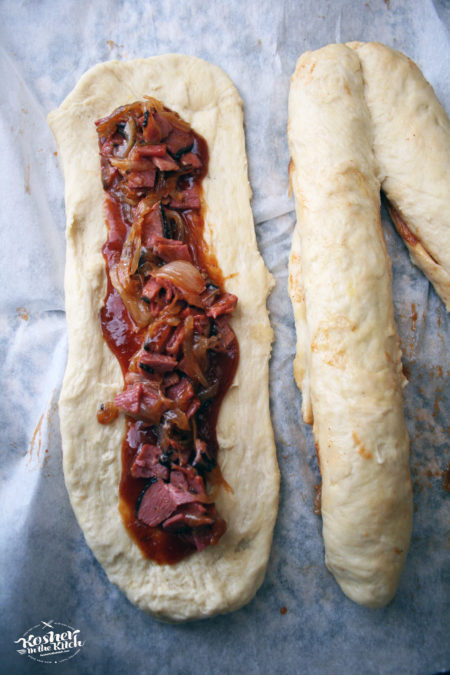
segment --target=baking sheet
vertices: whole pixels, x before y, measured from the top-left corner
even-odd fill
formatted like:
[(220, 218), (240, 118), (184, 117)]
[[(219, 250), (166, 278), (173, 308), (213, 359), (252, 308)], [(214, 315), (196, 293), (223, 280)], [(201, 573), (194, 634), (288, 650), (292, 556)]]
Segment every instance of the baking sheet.
[[(394, 301), (409, 384), (405, 391), (405, 410), (410, 437), (415, 516), (412, 543), (397, 596), (388, 607), (377, 611), (361, 608), (345, 598), (324, 566), (320, 519), (313, 514), (314, 486), (319, 478), (310, 429), (301, 423), (301, 398), (291, 375), (296, 333), (287, 292), (287, 260), (295, 216), (288, 192), (286, 127), (289, 80), (299, 54), (334, 41), (379, 40), (408, 54), (419, 64), (449, 112), (450, 108), (449, 47), (450, 9), (447, 0), (292, 1), (240, 0), (142, 1), (45, 1), (0, 3), (0, 120), (3, 148), (0, 157), (3, 190), (1, 211), (3, 263), (0, 269), (1, 420), (2, 450), (0, 465), (1, 533), (1, 664), (3, 672), (126, 673), (236, 673), (438, 673), (450, 668), (449, 617), (448, 494), (442, 488), (442, 471), (448, 466), (450, 325), (443, 305), (421, 273), (412, 264), (384, 209), (383, 224), (394, 273)], [(194, 54), (221, 66), (235, 82), (244, 101), (249, 168), (258, 241), (264, 260), (278, 283), (268, 302), (275, 334), (271, 367), (271, 406), (282, 478), (279, 514), (267, 576), (255, 599), (244, 609), (229, 615), (181, 626), (162, 625), (133, 607), (116, 587), (112, 586), (85, 543), (71, 510), (63, 482), (57, 404), (66, 357), (63, 281), (64, 257), (64, 187), (55, 146), (44, 117), (63, 100), (86, 69), (100, 61), (148, 56), (168, 52)], [(84, 644), (73, 658), (57, 664), (45, 664), (18, 653), (16, 640), (41, 621), (78, 628)]]

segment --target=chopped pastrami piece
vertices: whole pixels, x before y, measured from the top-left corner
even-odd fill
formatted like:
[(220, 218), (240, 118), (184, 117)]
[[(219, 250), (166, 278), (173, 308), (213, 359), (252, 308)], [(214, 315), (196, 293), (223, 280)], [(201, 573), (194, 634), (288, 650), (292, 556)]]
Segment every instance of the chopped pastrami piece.
[(171, 399), (177, 402), (178, 405), (182, 405), (191, 399), (194, 395), (194, 391), (193, 387), (191, 383), (186, 377), (182, 377), (179, 382), (169, 387), (166, 391), (166, 395)]
[(194, 188), (187, 188), (180, 193), (177, 197), (171, 197), (169, 203), (170, 208), (177, 210), (192, 209), (199, 209), (201, 205), (200, 197)]
[(172, 470), (170, 474), (170, 482), (174, 487), (188, 491), (189, 487), (188, 481), (183, 471), (179, 470)]
[(163, 290), (165, 294), (165, 300), (167, 303), (171, 301), (173, 296), (173, 287), (171, 283), (161, 277), (151, 277), (144, 287), (141, 294), (142, 298), (148, 301), (152, 300)]
[(149, 486), (142, 498), (138, 510), (137, 517), (151, 527), (155, 527), (171, 516), (179, 505), (188, 503), (195, 502), (198, 497), (196, 495), (175, 487), (169, 483), (158, 480)]
[(128, 387), (118, 394), (116, 396), (114, 400), (114, 405), (122, 411), (130, 415), (137, 415), (139, 411), (142, 391), (141, 392), (142, 387), (141, 382), (130, 387)]
[(235, 339), (236, 337), (228, 322), (228, 316), (219, 316), (215, 321), (216, 326), (220, 340), (224, 348), (227, 349)]
[(108, 225), (108, 239), (111, 248), (116, 254), (119, 259), (121, 248), (126, 237), (126, 225), (124, 222), (118, 202), (107, 194), (104, 201), (104, 207)]
[(201, 533), (197, 531), (193, 535), (193, 540), (196, 547), (199, 552), (203, 550), (213, 543), (212, 540), (210, 528), (206, 529)]
[(196, 547), (198, 551), (202, 551), (210, 545), (212, 544), (216, 544), (222, 535), (226, 530), (226, 525), (224, 520), (220, 518), (219, 521), (213, 521), (217, 527), (217, 533), (213, 532), (211, 528), (199, 528), (193, 531), (193, 540)]
[(184, 337), (185, 333), (185, 328), (184, 323), (179, 325), (178, 325), (171, 337), (169, 339), (166, 345), (166, 352), (175, 356), (177, 356), (183, 342)]
[(172, 130), (173, 129), (172, 125), (170, 121), (164, 113), (155, 112), (153, 117), (160, 130), (161, 134), (161, 138), (162, 140), (166, 139)]
[(178, 383), (180, 379), (180, 377), (177, 372), (173, 372), (171, 373), (167, 373), (164, 378), (164, 385), (167, 389), (173, 385)]
[(163, 373), (171, 371), (175, 369), (177, 365), (177, 361), (172, 356), (153, 352), (143, 351), (139, 358), (139, 366), (144, 369), (149, 368), (159, 373)]
[[(186, 464), (177, 466), (176, 469), (172, 470), (171, 475), (170, 482), (174, 482), (172, 478), (175, 472), (178, 472), (175, 476), (175, 480), (179, 485), (182, 484), (190, 492), (197, 495), (198, 499), (202, 500), (206, 499), (205, 484), (203, 478), (191, 464), (185, 463)], [(186, 480), (186, 484), (177, 474), (182, 473)]]
[(128, 176), (127, 180), (129, 187), (133, 188), (137, 188), (146, 187), (151, 188), (154, 186), (156, 174), (156, 170), (150, 170), (135, 172), (131, 172)]
[(170, 133), (167, 139), (167, 147), (170, 153), (178, 158), (182, 154), (188, 151), (190, 151), (194, 143), (194, 139), (192, 133), (183, 131), (179, 129), (173, 129)]
[(212, 525), (214, 522), (213, 518), (209, 517), (206, 509), (202, 504), (196, 503), (178, 507), (174, 515), (167, 519), (163, 524), (163, 528), (168, 531), (179, 531), (187, 528), (190, 529), (208, 526)]
[(160, 126), (157, 123), (153, 115), (150, 115), (148, 109), (143, 116), (138, 120), (141, 125), (143, 132), (143, 138), (147, 143), (156, 144), (160, 142), (162, 138), (162, 134)]
[(172, 332), (172, 327), (166, 323), (161, 323), (153, 329), (151, 336), (147, 337), (146, 341), (144, 344), (144, 349), (147, 351), (160, 353), (163, 352), (166, 343), (170, 336)]
[(146, 214), (143, 220), (141, 241), (143, 246), (147, 248), (151, 247), (155, 236), (163, 236), (163, 219), (160, 202), (159, 202), (153, 206), (149, 213)]
[(164, 157), (166, 154), (166, 144), (155, 144), (153, 145), (147, 145), (135, 146), (133, 151), (133, 156), (142, 157)]
[(202, 165), (200, 158), (195, 154), (191, 152), (184, 154), (180, 157), (180, 162), (182, 166), (188, 166), (194, 168), (200, 168)]
[(169, 262), (177, 260), (183, 260), (191, 262), (191, 258), (188, 246), (180, 241), (172, 239), (168, 239), (161, 237), (154, 237), (152, 244), (152, 249), (156, 255), (166, 262)]
[(213, 305), (206, 310), (206, 315), (216, 319), (219, 316), (232, 313), (237, 303), (237, 297), (230, 293), (223, 293), (220, 297)]
[(163, 157), (153, 157), (153, 162), (156, 167), (161, 171), (178, 171), (179, 167), (178, 163), (172, 158), (168, 154)]
[(166, 480), (169, 478), (169, 471), (168, 467), (164, 466), (160, 463), (161, 449), (157, 446), (149, 444), (143, 444), (138, 452), (130, 470), (131, 474), (134, 478), (149, 478), (154, 477)]
[(151, 424), (158, 424), (162, 415), (172, 408), (172, 402), (163, 395), (159, 388), (153, 387), (151, 382), (147, 383), (139, 382), (125, 389), (115, 397), (114, 402), (115, 406), (130, 416), (147, 422)]
[(200, 496), (205, 497), (205, 486), (203, 478), (199, 474), (192, 466), (188, 465), (184, 470), (187, 476), (190, 491)]
[(187, 417), (190, 418), (196, 413), (200, 406), (200, 402), (198, 398), (196, 398), (192, 400), (187, 409), (186, 412)]

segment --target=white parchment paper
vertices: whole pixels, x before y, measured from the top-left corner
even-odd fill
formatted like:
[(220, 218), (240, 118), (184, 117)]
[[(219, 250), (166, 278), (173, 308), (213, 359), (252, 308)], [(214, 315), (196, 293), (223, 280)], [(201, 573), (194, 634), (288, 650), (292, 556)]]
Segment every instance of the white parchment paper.
[[(0, 496), (1, 502), (1, 670), (6, 673), (50, 672), (79, 673), (438, 673), (450, 669), (449, 606), (448, 494), (443, 490), (441, 473), (449, 463), (449, 318), (442, 303), (410, 259), (383, 208), (384, 230), (393, 265), (396, 315), (410, 384), (405, 391), (405, 412), (411, 439), (411, 466), (414, 485), (415, 517), (411, 548), (397, 596), (387, 608), (374, 611), (359, 607), (344, 597), (324, 565), (320, 518), (313, 514), (314, 485), (320, 481), (310, 429), (301, 423), (301, 398), (292, 378), (295, 333), (291, 306), (287, 294), (287, 261), (294, 221), (293, 202), (288, 195), (286, 123), (289, 80), (301, 52), (334, 42), (379, 40), (406, 53), (418, 63), (450, 112), (449, 45), (450, 9), (448, 0), (315, 0), (189, 0), (112, 0), (22, 1), (3, 0), (0, 4), (0, 107), (2, 202), (0, 211), (2, 260), (0, 268), (1, 424)], [(282, 480), (280, 507), (267, 577), (255, 600), (235, 614), (183, 626), (162, 625), (140, 612), (112, 585), (86, 545), (70, 507), (63, 481), (57, 405), (66, 356), (63, 280), (64, 260), (64, 186), (53, 139), (44, 118), (71, 90), (85, 70), (100, 61), (148, 56), (169, 52), (193, 53), (222, 67), (234, 81), (244, 101), (250, 176), (259, 247), (277, 283), (269, 303), (275, 335), (271, 365), (271, 402)], [(40, 621), (61, 622), (79, 629), (85, 646), (71, 660), (49, 666), (19, 654), (14, 641)]]

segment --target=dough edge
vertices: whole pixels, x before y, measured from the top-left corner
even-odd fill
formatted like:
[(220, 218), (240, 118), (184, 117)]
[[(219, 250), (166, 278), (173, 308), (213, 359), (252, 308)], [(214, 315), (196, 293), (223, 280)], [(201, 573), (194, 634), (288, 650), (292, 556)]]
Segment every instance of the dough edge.
[[(410, 539), (412, 510), (411, 485), (408, 470), (408, 439), (401, 409), (401, 374), (400, 353), (393, 344), (391, 357), (395, 363), (392, 376), (394, 382), (393, 399), (399, 426), (391, 434), (392, 448), (379, 466), (372, 453), (377, 447), (376, 439), (359, 438), (360, 428), (371, 419), (368, 408), (358, 414), (354, 401), (342, 401), (340, 411), (335, 416), (332, 406), (326, 414), (322, 404), (314, 412), (314, 434), (321, 466), (326, 564), (347, 596), (356, 602), (372, 608), (378, 608), (388, 603), (395, 593)], [(296, 161), (305, 161), (305, 139), (293, 138), (294, 97), (300, 96), (293, 93), (301, 70), (305, 89), (309, 86), (321, 68), (322, 83), (315, 83), (315, 94), (329, 102), (334, 99), (333, 87), (335, 82), (345, 90), (351, 80), (346, 81), (341, 72), (332, 75), (320, 61), (338, 59), (341, 65), (348, 61), (349, 72), (356, 72), (358, 68), (357, 59), (345, 45), (330, 45), (314, 52), (307, 52), (301, 56), (291, 80), (290, 106), (288, 128), (291, 151), (292, 183), (296, 200), (297, 222), (294, 232), (290, 260), (289, 292), (293, 306), (297, 335), (297, 349), (293, 375), (306, 398), (303, 402), (303, 415), (306, 423), (312, 421), (312, 415), (304, 415), (311, 403), (327, 400), (326, 385), (314, 383), (314, 365), (316, 346), (311, 354), (309, 342), (314, 342), (314, 325), (309, 325), (305, 303), (308, 294), (306, 274), (301, 257), (301, 239), (300, 224), (303, 213), (315, 213), (317, 199), (300, 187), (296, 174)], [(395, 475), (381, 499), (379, 515), (375, 503), (377, 489), (366, 496), (354, 492), (360, 479), (367, 489), (372, 462), (376, 473), (375, 482), (382, 487), (383, 477), (394, 471)], [(330, 427), (337, 418), (351, 416), (349, 404), (353, 410), (353, 417), (348, 430), (339, 428), (337, 446)], [(405, 506), (397, 516), (390, 492), (396, 483)], [(361, 542), (351, 534), (352, 523), (357, 523), (361, 534)], [(388, 323), (388, 332), (395, 331), (393, 311)], [(386, 531), (379, 542), (375, 535), (380, 529)], [(317, 116), (310, 115), (310, 124), (314, 125)], [(340, 342), (336, 341), (334, 348), (338, 356)], [(342, 516), (335, 512), (336, 506), (342, 510)], [(327, 286), (326, 279), (322, 278), (320, 284)], [(292, 149), (298, 141), (297, 154)], [(389, 523), (394, 514), (395, 526)], [(340, 401), (331, 398), (336, 407)], [(353, 423), (356, 434), (350, 431)], [(309, 176), (308, 170), (304, 168), (304, 173)], [(363, 515), (358, 517), (358, 508)]]
[[(400, 215), (418, 241), (414, 246), (405, 239), (392, 214), (393, 222), (409, 251), (412, 262), (425, 274), (444, 303), (446, 310), (450, 312), (450, 212), (448, 202), (450, 187), (450, 120), (433, 89), (417, 65), (403, 53), (378, 42), (351, 42), (345, 45), (355, 51), (359, 57), (365, 82), (365, 96), (373, 124), (375, 152), (382, 189), (389, 203)], [(386, 88), (386, 77), (390, 86)]]
[[(177, 53), (126, 62), (111, 61), (92, 67), (58, 108), (47, 118), (58, 143), (66, 182), (67, 253), (65, 283), (69, 344), (69, 356), (59, 404), (63, 450), (64, 476), (72, 505), (87, 542), (107, 574), (135, 605), (162, 620), (177, 621), (203, 618), (237, 609), (249, 601), (262, 583), (269, 556), (278, 505), (279, 474), (269, 408), (268, 373), (272, 334), (265, 301), (274, 283), (257, 249), (250, 200), (243, 122), (242, 103), (234, 85), (221, 69), (200, 59)], [(173, 566), (160, 566), (144, 558), (126, 532), (117, 508), (120, 471), (120, 450), (124, 429), (123, 418), (104, 428), (96, 422), (96, 411), (100, 401), (109, 399), (123, 386), (119, 366), (102, 338), (97, 315), (107, 290), (101, 248), (106, 237), (102, 206), (103, 194), (100, 179), (97, 139), (93, 122), (117, 107), (146, 95), (153, 95), (186, 119), (208, 142), (210, 157), (209, 173), (204, 182), (205, 213), (205, 238), (214, 251), (226, 281), (226, 288), (240, 297), (232, 324), (240, 343), (240, 361), (235, 380), (223, 403), (218, 423), (219, 465), (233, 492), (222, 490), (216, 504), (229, 525), (220, 543)], [(259, 421), (256, 428), (247, 423), (252, 418)], [(233, 233), (229, 222), (237, 224)]]

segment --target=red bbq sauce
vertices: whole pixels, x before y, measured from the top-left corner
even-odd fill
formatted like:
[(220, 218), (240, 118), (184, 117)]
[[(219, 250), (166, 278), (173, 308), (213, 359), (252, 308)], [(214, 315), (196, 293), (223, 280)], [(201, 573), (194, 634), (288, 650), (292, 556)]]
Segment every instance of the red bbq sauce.
[[(105, 216), (108, 234), (103, 250), (108, 281), (106, 295), (100, 318), (104, 338), (119, 362), (124, 376), (124, 390), (113, 402), (102, 404), (98, 417), (99, 423), (109, 423), (121, 411), (127, 415), (126, 432), (122, 447), (122, 472), (119, 490), (121, 515), (125, 525), (145, 556), (161, 564), (172, 564), (209, 545), (217, 543), (227, 527), (217, 511), (210, 491), (225, 483), (216, 464), (218, 449), (216, 425), (221, 403), (234, 378), (239, 358), (238, 341), (227, 322), (237, 299), (223, 290), (223, 278), (216, 260), (203, 239), (202, 181), (207, 172), (208, 154), (206, 142), (175, 114), (153, 99), (146, 99), (118, 109), (97, 123), (105, 200)], [(204, 290), (189, 295), (184, 287), (163, 279), (159, 274), (178, 260), (178, 255), (199, 270), (203, 279)], [(156, 525), (152, 524), (164, 513), (161, 505), (148, 499), (149, 489), (175, 495), (176, 509)], [(181, 389), (194, 393), (187, 401), (170, 398)], [(176, 331), (184, 336), (181, 347), (176, 351)], [(167, 372), (164, 359), (177, 364)], [(149, 354), (156, 367), (148, 367), (145, 362)], [(158, 404), (163, 406), (162, 415), (156, 412)], [(152, 454), (150, 461), (145, 453), (150, 447)], [(200, 369), (200, 381), (195, 377), (196, 368)]]

